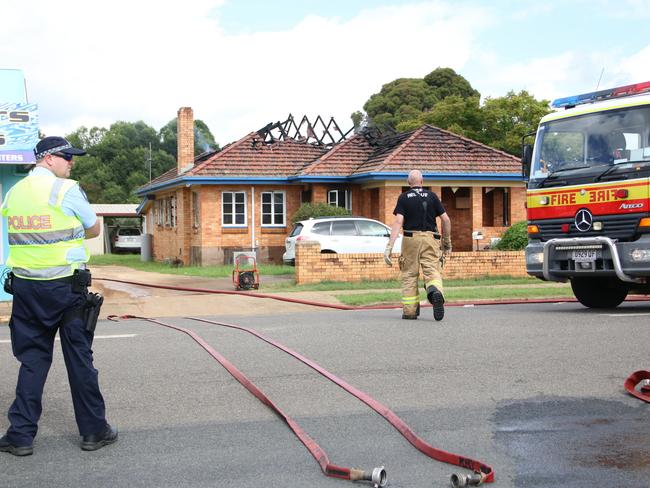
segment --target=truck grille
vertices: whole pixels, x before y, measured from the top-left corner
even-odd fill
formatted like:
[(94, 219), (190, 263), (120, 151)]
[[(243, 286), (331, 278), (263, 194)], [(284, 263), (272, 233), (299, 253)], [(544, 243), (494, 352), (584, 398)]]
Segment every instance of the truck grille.
[[(626, 215), (594, 216), (594, 221), (598, 221), (603, 223), (603, 230), (597, 231), (592, 229), (586, 232), (581, 232), (576, 229), (574, 218), (551, 219), (538, 221), (532, 221), (529, 223), (538, 225), (541, 235), (541, 240), (544, 241), (555, 238), (605, 236), (614, 239), (625, 241), (631, 240), (634, 237), (639, 221), (646, 214), (640, 215)], [(569, 224), (569, 232), (562, 232), (562, 224)]]

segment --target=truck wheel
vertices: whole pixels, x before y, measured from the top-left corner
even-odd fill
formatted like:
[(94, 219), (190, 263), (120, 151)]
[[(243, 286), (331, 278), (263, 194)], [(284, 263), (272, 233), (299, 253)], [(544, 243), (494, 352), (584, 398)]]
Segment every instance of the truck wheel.
[(571, 285), (573, 293), (579, 302), (586, 307), (591, 308), (614, 308), (624, 301), (628, 293), (628, 289), (626, 285), (616, 279), (602, 278), (575, 278), (571, 279)]

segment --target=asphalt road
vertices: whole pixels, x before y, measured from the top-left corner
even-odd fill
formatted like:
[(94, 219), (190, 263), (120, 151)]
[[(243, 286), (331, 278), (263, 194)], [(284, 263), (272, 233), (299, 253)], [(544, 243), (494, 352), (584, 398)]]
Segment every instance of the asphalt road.
[[(400, 321), (400, 311), (326, 311), (223, 317), (223, 321), (254, 328), (304, 355), (394, 410), (416, 433), (435, 447), (484, 461), (496, 469), (495, 487), (650, 487), (650, 406), (623, 393), (623, 381), (632, 371), (650, 368), (647, 351), (650, 337), (650, 302), (635, 302), (608, 312), (589, 311), (574, 303), (448, 308), (444, 322), (435, 323), (428, 308), (419, 321)], [(352, 486), (349, 481), (328, 478), (284, 423), (249, 393), (187, 335), (141, 321), (99, 323), (94, 350), (110, 421), (120, 429), (120, 442), (95, 452), (80, 451), (63, 361), (58, 344), (44, 399), (44, 410), (33, 456), (20, 459), (0, 452), (0, 487), (322, 487)], [(365, 469), (385, 464), (390, 487), (449, 487), (449, 474), (460, 469), (426, 458), (380, 416), (308, 367), (247, 333), (171, 317), (165, 321), (191, 328), (247, 375), (326, 451), (334, 464)], [(11, 353), (7, 326), (0, 329), (0, 410), (5, 413), (13, 398), (18, 365)], [(0, 432), (8, 426), (3, 412)]]

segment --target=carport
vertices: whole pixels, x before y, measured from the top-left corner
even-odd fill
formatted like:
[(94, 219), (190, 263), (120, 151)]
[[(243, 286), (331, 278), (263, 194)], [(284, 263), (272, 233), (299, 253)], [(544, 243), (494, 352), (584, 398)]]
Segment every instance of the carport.
[(146, 218), (137, 214), (137, 204), (93, 204), (91, 206), (100, 220), (100, 235), (86, 241), (89, 251), (91, 255), (98, 255), (111, 253), (111, 244), (110, 240), (111, 234), (111, 228), (108, 222), (115, 218), (128, 218), (133, 219), (133, 225), (142, 228), (141, 219)]

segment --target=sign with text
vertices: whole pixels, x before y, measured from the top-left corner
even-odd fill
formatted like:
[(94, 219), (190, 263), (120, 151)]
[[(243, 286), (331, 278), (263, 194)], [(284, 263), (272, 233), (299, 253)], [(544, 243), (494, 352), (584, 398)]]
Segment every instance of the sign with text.
[(37, 104), (23, 103), (0, 102), (0, 164), (29, 164), (35, 161), (33, 150), (39, 139), (38, 109)]

